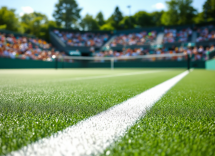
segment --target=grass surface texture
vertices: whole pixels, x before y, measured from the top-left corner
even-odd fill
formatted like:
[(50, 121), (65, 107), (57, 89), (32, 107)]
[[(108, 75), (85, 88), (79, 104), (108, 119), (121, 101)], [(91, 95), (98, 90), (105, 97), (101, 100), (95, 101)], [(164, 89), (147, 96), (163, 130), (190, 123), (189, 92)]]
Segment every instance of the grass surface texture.
[[(51, 135), (68, 127), (77, 123), (77, 122), (99, 113), (134, 96), (175, 76), (185, 71), (178, 69), (167, 70), (123, 69), (109, 70), (111, 69), (72, 69), (70, 70), (0, 70), (0, 155), (3, 155), (27, 145), (40, 139)], [(158, 102), (148, 111), (146, 116), (139, 121), (130, 129), (126, 135), (106, 150), (103, 155), (197, 155), (214, 155), (215, 147), (215, 78), (215, 71), (195, 70), (190, 73), (175, 86)]]

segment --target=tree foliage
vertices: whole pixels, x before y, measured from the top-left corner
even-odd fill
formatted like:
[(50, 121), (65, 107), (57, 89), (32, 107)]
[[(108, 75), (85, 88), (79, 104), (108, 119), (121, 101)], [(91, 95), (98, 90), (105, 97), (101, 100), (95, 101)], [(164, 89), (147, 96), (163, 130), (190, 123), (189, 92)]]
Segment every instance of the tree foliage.
[(36, 37), (41, 38), (48, 40), (49, 40), (49, 28), (52, 27), (57, 27), (57, 25), (55, 21), (49, 21), (46, 15), (36, 12), (35, 12), (28, 14), (24, 14), (21, 18), (21, 24), (24, 30), (24, 33), (35, 35)]
[(115, 29), (110, 23), (108, 23), (104, 24), (103, 26), (101, 26), (100, 30), (108, 31), (112, 30), (116, 30)]
[(206, 17), (204, 18), (211, 20), (209, 19), (214, 20), (215, 20), (215, 0), (207, 0), (203, 6), (203, 10), (205, 14)]
[(81, 26), (83, 30), (89, 31), (94, 30), (99, 30), (99, 25), (97, 21), (93, 18), (94, 17), (88, 14), (86, 14), (86, 16), (81, 20), (80, 25)]
[(205, 12), (200, 12), (202, 13), (198, 13), (194, 19), (194, 22), (197, 24), (205, 22), (204, 13)]
[(20, 26), (19, 21), (16, 15), (15, 14), (15, 10), (13, 9), (9, 9), (6, 7), (2, 7), (0, 10), (0, 22), (1, 28), (5, 28), (12, 31), (20, 31)]
[(96, 21), (97, 21), (99, 26), (101, 26), (105, 24), (105, 22), (104, 17), (102, 12), (99, 12), (96, 16)]
[(164, 13), (164, 11), (155, 11), (151, 13), (150, 13), (152, 25), (155, 26), (162, 26), (161, 18)]
[(50, 40), (49, 35), (49, 28), (57, 28), (58, 27), (56, 22), (54, 21), (48, 21), (48, 22), (42, 25), (41, 24), (40, 32), (39, 36), (37, 37), (42, 38), (48, 41)]
[(168, 6), (168, 11), (163, 14), (161, 20), (162, 24), (167, 25), (175, 25), (186, 24), (190, 24), (194, 22), (194, 19), (197, 13), (197, 12), (192, 5), (193, 0), (171, 0), (166, 2)]
[(140, 11), (138, 12), (133, 16), (135, 20), (136, 25), (138, 25), (142, 27), (146, 27), (153, 26), (153, 22), (150, 14), (145, 11)]
[(24, 14), (21, 18), (21, 25), (23, 26), (24, 30), (24, 32), (29, 34), (36, 35), (38, 37), (40, 37), (40, 33), (41, 29), (42, 26), (47, 24), (48, 23), (48, 19), (46, 15), (36, 12), (35, 12), (28, 14)]
[(75, 0), (59, 0), (59, 1), (55, 6), (56, 10), (54, 12), (53, 17), (54, 17), (56, 21), (58, 26), (59, 26), (63, 25), (66, 28), (72, 28), (76, 27), (76, 22), (81, 18), (80, 13), (81, 9), (78, 6), (78, 5)]
[(116, 7), (114, 12), (109, 18), (107, 21), (109, 23), (110, 23), (111, 26), (115, 28), (113, 29), (122, 29), (121, 24), (120, 26), (120, 22), (123, 18), (123, 15), (119, 8), (120, 7)]
[(7, 27), (7, 25), (5, 23), (4, 25), (0, 25), (0, 29), (6, 29)]
[(215, 0), (207, 0), (203, 6), (203, 12), (198, 13), (192, 5), (193, 0), (169, 0), (166, 2), (168, 7), (168, 11), (155, 11), (150, 13), (145, 11), (140, 11), (136, 13), (132, 16), (124, 16), (119, 7), (116, 7), (112, 15), (105, 21), (102, 11), (98, 13), (95, 18), (91, 15), (87, 14), (82, 20), (80, 14), (81, 10), (75, 0), (58, 0), (58, 2), (55, 6), (55, 8), (53, 16), (55, 20), (53, 21), (49, 21), (46, 15), (42, 14), (38, 12), (34, 12), (29, 14), (25, 14), (20, 17), (16, 15), (14, 9), (9, 9), (6, 7), (0, 7), (0, 29), (7, 29), (12, 31), (25, 33), (34, 35), (40, 38), (46, 39), (48, 42), (49, 38), (49, 28), (52, 27), (67, 28), (71, 28), (74, 30), (89, 30), (87, 31), (96, 30), (115, 30), (130, 29), (138, 27), (147, 27), (167, 25), (174, 25), (191, 24), (196, 23), (198, 24), (207, 21), (215, 20)]
[(120, 21), (119, 25), (120, 23), (121, 28), (126, 29), (130, 29), (135, 28), (135, 20), (133, 16), (129, 17), (131, 16), (126, 16)]

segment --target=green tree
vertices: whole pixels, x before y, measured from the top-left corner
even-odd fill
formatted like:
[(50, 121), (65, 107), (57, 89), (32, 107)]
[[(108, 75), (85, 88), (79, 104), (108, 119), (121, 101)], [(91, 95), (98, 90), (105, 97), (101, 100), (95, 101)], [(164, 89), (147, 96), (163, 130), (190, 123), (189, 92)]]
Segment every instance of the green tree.
[(1, 27), (7, 29), (7, 30), (16, 31), (21, 31), (20, 26), (20, 24), (18, 18), (15, 14), (15, 10), (13, 9), (9, 9), (6, 7), (2, 7), (0, 10), (0, 23)]
[(119, 23), (122, 28), (123, 26), (123, 29), (131, 29), (135, 27), (135, 21), (134, 17), (130, 16), (132, 17), (128, 16), (126, 16), (119, 22), (121, 23)]
[(162, 25), (161, 18), (164, 13), (164, 11), (155, 11), (151, 13), (150, 14), (150, 15), (152, 19), (151, 19), (153, 24), (151, 25), (154, 26), (161, 26)]
[(114, 12), (111, 16), (107, 21), (109, 23), (110, 23), (111, 26), (115, 28), (113, 29), (119, 30), (117, 29), (122, 29), (121, 25), (120, 27), (120, 22), (123, 18), (123, 15), (119, 8), (120, 7), (116, 7)]
[(6, 29), (7, 27), (7, 25), (5, 23), (4, 25), (0, 25), (0, 29)]
[(151, 15), (145, 11), (140, 11), (136, 13), (133, 17), (135, 21), (136, 25), (143, 27), (146, 27), (153, 26), (153, 23)]
[(57, 28), (58, 27), (56, 22), (54, 21), (49, 21), (46, 23), (41, 25), (40, 30), (40, 32), (38, 37), (41, 38), (45, 39), (46, 41), (50, 41), (49, 30), (49, 28)]
[(104, 17), (102, 12), (99, 12), (96, 16), (96, 21), (98, 22), (99, 26), (101, 26), (105, 24), (105, 22)]
[(205, 15), (205, 19), (210, 20), (215, 20), (215, 0), (207, 0), (203, 6), (203, 10)]
[(46, 15), (36, 12), (35, 12), (28, 14), (24, 14), (21, 18), (21, 25), (23, 26), (24, 30), (24, 32), (30, 34), (34, 35), (38, 37), (44, 36), (43, 34), (42, 36), (41, 28), (48, 24), (48, 19)]
[(167, 25), (173, 25), (188, 24), (192, 24), (197, 13), (196, 9), (193, 6), (192, 8), (192, 4), (193, 0), (171, 0), (166, 2), (168, 6), (168, 11), (163, 14), (161, 19), (162, 23), (162, 24)]
[(58, 27), (56, 22), (54, 21), (49, 21), (46, 15), (36, 12), (35, 12), (28, 14), (24, 14), (21, 18), (21, 24), (24, 30), (24, 33), (35, 35), (36, 37), (45, 39), (46, 41), (50, 41), (49, 36), (49, 28), (52, 27)]
[(99, 30), (99, 25), (95, 19), (93, 18), (94, 17), (88, 14), (86, 14), (86, 16), (81, 20), (80, 25), (82, 29), (88, 31), (95, 30)]
[(198, 13), (196, 17), (195, 16), (194, 21), (196, 24), (203, 23), (205, 21), (204, 16), (204, 12), (200, 12), (202, 13)]
[(106, 31), (110, 31), (116, 29), (109, 23), (108, 23), (104, 24), (104, 25), (100, 27), (100, 30)]
[(59, 26), (64, 25), (65, 28), (75, 28), (78, 20), (81, 18), (80, 13), (81, 9), (78, 6), (78, 5), (75, 0), (59, 0), (59, 1), (55, 6), (56, 10), (54, 12), (53, 16), (55, 19), (58, 25)]

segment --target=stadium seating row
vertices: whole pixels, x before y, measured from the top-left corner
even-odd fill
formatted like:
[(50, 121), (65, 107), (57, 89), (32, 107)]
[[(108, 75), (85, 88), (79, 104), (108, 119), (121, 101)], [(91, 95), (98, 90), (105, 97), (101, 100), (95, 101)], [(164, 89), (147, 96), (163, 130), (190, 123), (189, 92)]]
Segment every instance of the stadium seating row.
[(189, 42), (191, 41), (192, 31), (190, 28), (185, 28), (187, 29), (183, 29), (178, 31), (175, 29), (166, 29), (164, 30), (164, 34), (163, 43), (167, 43), (182, 42)]
[(110, 47), (114, 47), (124, 45), (140, 45), (151, 44), (149, 43), (154, 42), (157, 36), (157, 32), (155, 31), (148, 32), (146, 31), (142, 31), (144, 32), (134, 33), (124, 34), (120, 34), (113, 39), (109, 45)]
[(43, 40), (24, 36), (15, 36), (12, 34), (0, 33), (0, 57), (5, 57), (13, 59), (17, 58), (22, 59), (24, 59), (29, 60), (27, 59), (36, 60), (51, 61), (55, 59), (56, 56), (60, 55), (64, 55), (64, 53), (60, 53), (53, 48), (50, 44)]
[(213, 26), (207, 26), (209, 27), (205, 27), (198, 29), (197, 33), (198, 31), (198, 35), (196, 41), (197, 42), (199, 42), (211, 40), (215, 40), (215, 27)]
[(190, 55), (192, 60), (194, 61), (199, 60), (205, 60), (209, 59), (207, 57), (210, 53), (215, 51), (215, 46), (211, 45), (213, 46), (207, 47), (202, 47), (204, 46), (196, 47), (198, 46), (190, 47), (178, 47), (167, 49), (169, 48), (162, 47), (164, 48), (159, 48), (156, 50), (152, 50), (140, 48), (132, 49), (127, 49), (123, 51), (117, 52), (119, 51), (112, 51), (112, 50), (96, 53), (95, 52), (94, 57), (120, 57), (125, 58), (131, 56), (137, 56), (155, 54), (159, 55), (162, 54), (177, 54), (179, 53), (188, 54)]
[(106, 42), (107, 42), (110, 36), (107, 34), (92, 33), (88, 32), (89, 33), (83, 33), (77, 32), (79, 33), (72, 32), (68, 32), (57, 30), (52, 31), (65, 43), (70, 46), (91, 46), (100, 47)]
[[(189, 27), (177, 28), (167, 28), (162, 31), (158, 29), (153, 31), (152, 29), (144, 31), (136, 30), (133, 33), (132, 30), (126, 31), (118, 32), (114, 35), (110, 33), (104, 32), (71, 32), (63, 30), (58, 30), (56, 29), (52, 30), (56, 37), (69, 46), (73, 46), (77, 48), (77, 50), (82, 52), (81, 48), (89, 47), (91, 52), (94, 57), (120, 57), (137, 56), (151, 54), (166, 54), (183, 53), (192, 55), (192, 60), (206, 60), (209, 53), (215, 50), (213, 45), (215, 40), (215, 28), (212, 24), (207, 26), (197, 28), (199, 29), (193, 30)], [(8, 33), (0, 33), (0, 57), (16, 58), (25, 59), (37, 60), (52, 61), (58, 56), (64, 56), (69, 54), (65, 49), (65, 53), (57, 51), (56, 48), (44, 40), (33, 37), (26, 36)], [(152, 48), (151, 43), (155, 43), (159, 33), (163, 33), (162, 47), (157, 48)], [(196, 45), (188, 45), (184, 44), (191, 40), (194, 30), (196, 33)], [(95, 51), (95, 47), (100, 47), (105, 44), (110, 49), (103, 50), (100, 48)]]
[[(212, 25), (208, 25), (210, 26), (199, 27), (197, 31), (191, 29), (190, 27), (172, 28), (167, 28), (162, 31), (161, 30), (157, 30), (143, 31), (141, 30), (132, 32), (131, 30), (127, 31), (122, 31), (122, 34), (120, 31), (113, 35), (105, 33), (102, 34), (102, 32), (98, 33), (88, 32), (84, 33), (84, 32), (71, 32), (60, 30), (56, 30), (58, 29), (53, 30), (54, 33), (58, 38), (69, 46), (78, 47), (101, 47), (107, 42), (106, 46), (114, 47), (131, 46), (139, 46), (150, 45), (156, 43), (157, 38), (158, 34), (163, 34), (162, 40), (162, 44), (174, 43), (174, 44), (187, 42), (198, 42), (210, 40), (215, 40), (215, 27)], [(197, 33), (196, 40), (197, 41), (192, 41), (192, 36), (194, 31)]]

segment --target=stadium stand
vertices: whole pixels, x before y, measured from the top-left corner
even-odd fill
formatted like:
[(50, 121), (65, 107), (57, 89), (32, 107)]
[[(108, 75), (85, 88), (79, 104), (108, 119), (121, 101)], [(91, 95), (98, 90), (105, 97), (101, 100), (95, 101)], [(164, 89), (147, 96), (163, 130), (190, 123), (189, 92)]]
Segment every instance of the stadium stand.
[(204, 41), (215, 40), (215, 27), (212, 25), (208, 26), (199, 28), (197, 32), (198, 32), (197, 35), (197, 37), (196, 42), (200, 42)]
[(152, 44), (156, 44), (156, 40), (158, 36), (162, 31), (161, 27), (156, 27), (154, 28), (141, 28), (129, 30), (116, 31), (114, 34), (112, 39), (106, 44), (102, 47), (111, 47), (111, 49), (118, 51), (122, 51), (122, 49), (127, 48), (134, 49), (138, 48), (149, 49)]
[(29, 41), (35, 46), (37, 46), (43, 49), (49, 50), (48, 49), (52, 48), (52, 45), (47, 42), (46, 41), (41, 39), (29, 38)]
[(17, 34), (14, 35), (14, 34), (2, 32), (0, 34), (0, 57), (2, 57), (14, 59), (16, 58), (30, 60), (35, 60), (52, 61), (59, 55), (64, 55), (64, 53), (60, 53), (54, 49), (54, 47), (50, 46), (52, 45), (41, 39), (37, 39), (32, 37), (24, 36)]
[(87, 32), (83, 33), (79, 32), (70, 32), (60, 31), (56, 29), (53, 32), (65, 43), (70, 46), (79, 46), (94, 47), (101, 47), (104, 43), (108, 41), (109, 37), (109, 35), (107, 34), (103, 34)]
[(214, 51), (215, 51), (215, 47), (213, 45), (209, 47), (198, 46), (190, 47), (184, 47), (166, 48), (165, 47), (152, 50), (139, 48), (133, 49), (127, 49), (123, 51), (113, 51), (111, 50), (97, 53), (96, 52), (94, 56), (97, 57), (122, 57), (137, 56), (155, 54), (159, 55), (162, 54), (176, 54), (181, 53), (186, 54), (190, 54), (191, 58), (193, 61), (200, 60), (207, 60), (207, 54), (209, 54)]
[(102, 47), (112, 36), (110, 31), (95, 31), (91, 32), (87, 31), (77, 31), (65, 29), (61, 29), (51, 28), (50, 31), (50, 35), (51, 43), (55, 45), (60, 51), (64, 51), (69, 55), (73, 55), (72, 53), (75, 51), (80, 51), (82, 56), (91, 56), (91, 53), (97, 51), (99, 51)]
[(182, 42), (189, 42), (191, 41), (192, 31), (190, 28), (186, 28), (184, 29), (179, 30), (175, 29), (165, 29), (164, 32), (164, 36), (163, 43), (167, 43)]
[(110, 47), (113, 47), (127, 45), (142, 45), (149, 44), (154, 41), (155, 41), (155, 40), (157, 36), (157, 35), (156, 31), (152, 31), (150, 32), (142, 31), (144, 32), (134, 33), (125, 34), (121, 34), (117, 36), (116, 36), (110, 44)]
[(180, 47), (182, 44), (192, 42), (193, 35), (195, 31), (193, 31), (192, 26), (170, 26), (172, 27), (167, 27), (163, 28), (163, 36), (162, 43), (165, 47), (169, 48), (176, 47)]
[[(38, 39), (33, 36), (29, 36), (5, 31), (0, 31), (0, 56), (14, 59), (15, 58), (36, 60), (53, 61), (57, 57), (76, 54), (79, 53), (83, 56), (106, 57), (122, 57), (137, 56), (155, 54), (176, 54), (178, 53), (189, 54), (193, 60), (208, 60), (208, 55), (215, 51), (214, 44), (215, 46), (215, 27), (212, 25), (207, 25), (193, 29), (192, 26), (185, 26), (149, 28), (145, 28), (129, 30), (117, 31), (112, 34), (111, 32), (107, 31), (102, 32), (100, 31), (95, 32), (79, 31), (72, 31), (64, 29), (50, 29), (51, 44), (41, 39)], [(161, 46), (156, 45), (158, 36), (162, 42)], [(60, 51), (55, 48), (51, 45), (55, 45)], [(194, 40), (196, 42), (190, 42)]]

